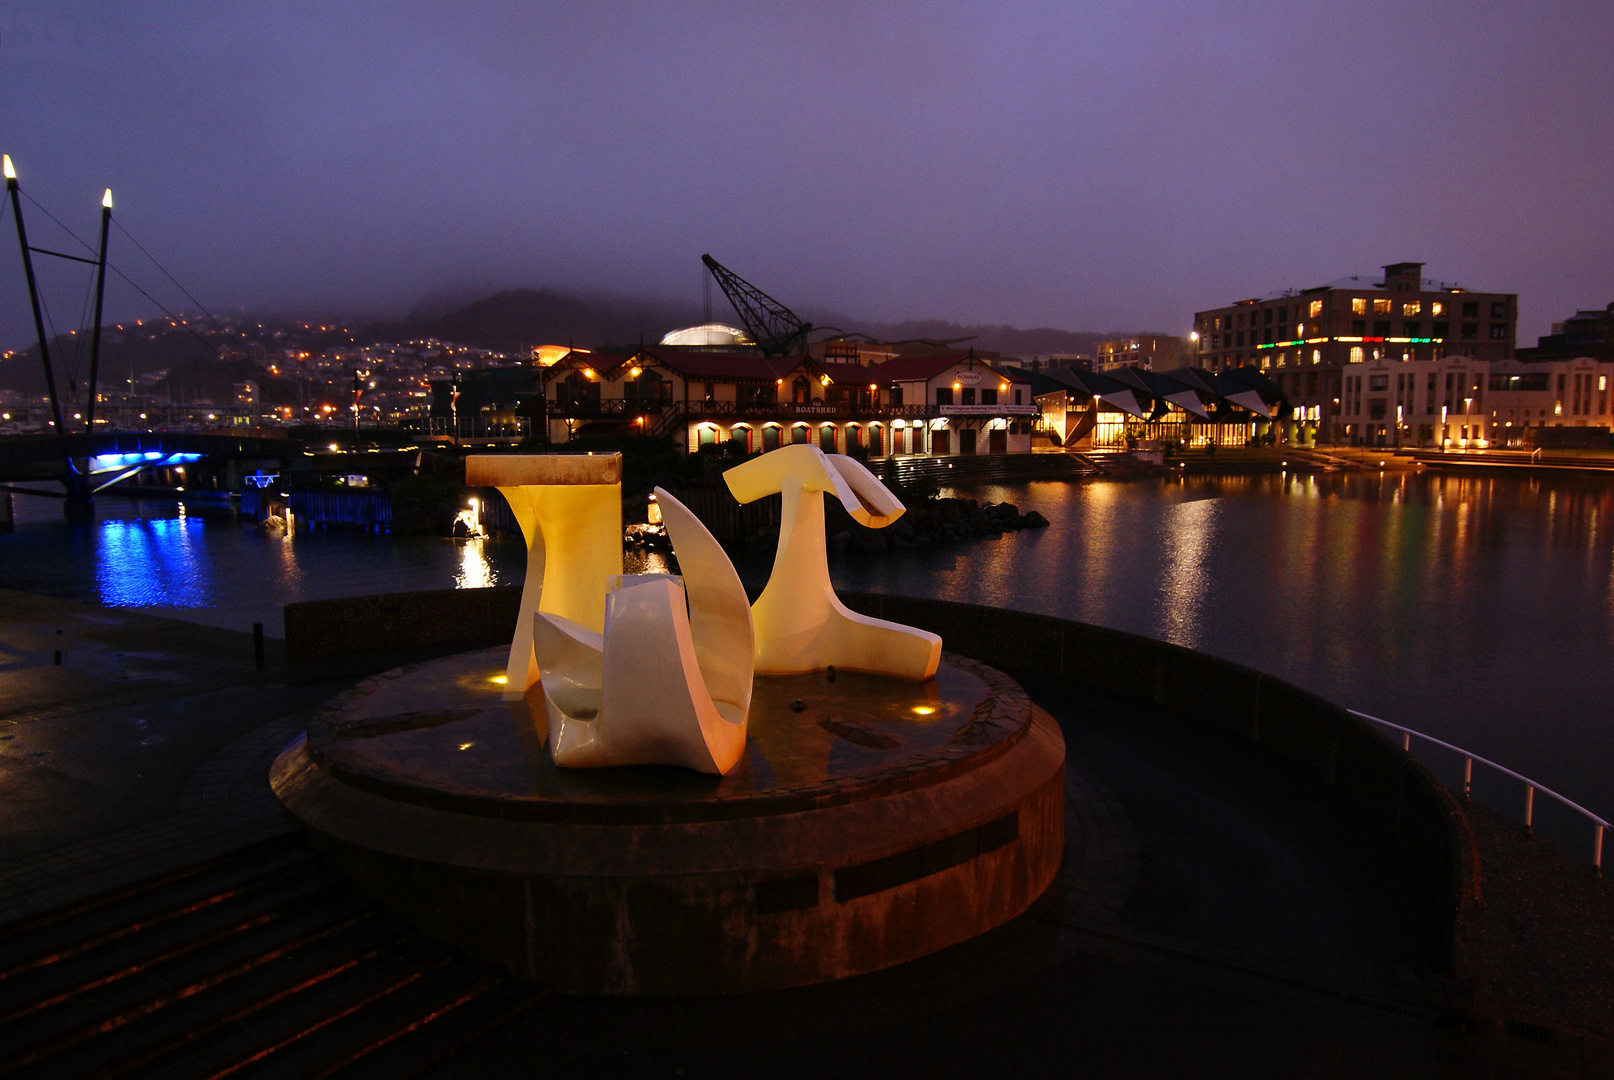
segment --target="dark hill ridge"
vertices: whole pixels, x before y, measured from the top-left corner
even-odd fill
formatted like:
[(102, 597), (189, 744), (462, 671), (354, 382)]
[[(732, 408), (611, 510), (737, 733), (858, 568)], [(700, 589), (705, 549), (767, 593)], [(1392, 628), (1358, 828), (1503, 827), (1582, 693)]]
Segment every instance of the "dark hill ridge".
[[(171, 327), (161, 320), (121, 333), (108, 328), (101, 353), (103, 387), (166, 368), (171, 391), (226, 401), (232, 384), (248, 377), (259, 381), (266, 401), (293, 400), (296, 394), (275, 382), (264, 369), (267, 359), (294, 347), (315, 354), (327, 348), (430, 338), (514, 354), (539, 344), (573, 344), (584, 349), (658, 342), (667, 331), (704, 321), (697, 305), (662, 299), (522, 288), (501, 290), (445, 312), (446, 302), (462, 299), (469, 290), (427, 298), (404, 318), (371, 322), (339, 321), (325, 327), (309, 320), (267, 315), (233, 319), (228, 329), (205, 327), (201, 331), (215, 347), (231, 353), (233, 363), (223, 363), (186, 328)], [(803, 308), (801, 314), (812, 322), (885, 341), (944, 340), (1007, 356), (1046, 356), (1053, 353), (1093, 354), (1097, 341), (1122, 335), (991, 324), (965, 324), (937, 319), (878, 322), (854, 320), (834, 312)], [(16, 390), (32, 398), (45, 392), (36, 348), (27, 343), (8, 359), (0, 359), (0, 389)], [(68, 368), (72, 365), (81, 389), (88, 370), (78, 341), (62, 337), (52, 345), (60, 385), (68, 398)], [(738, 318), (719, 295), (715, 297), (713, 316), (716, 321), (737, 324)], [(76, 366), (63, 362), (78, 357)]]
[(515, 289), (496, 293), (437, 318), (407, 320), (392, 336), (406, 338), (434, 337), (455, 343), (510, 352), (535, 345), (571, 343), (584, 348), (657, 341), (670, 330), (702, 321), (696, 307), (665, 300), (607, 296), (568, 295), (552, 289)]
[[(587, 348), (657, 342), (668, 331), (704, 321), (695, 306), (667, 300), (566, 294), (550, 289), (516, 289), (499, 292), (436, 318), (412, 317), (384, 332), (381, 327), (372, 328), (373, 337), (414, 338), (430, 336), (463, 344), (509, 352), (537, 344), (571, 344)], [(1020, 328), (1004, 324), (964, 324), (937, 319), (878, 322), (860, 321), (829, 311), (801, 309), (802, 316), (817, 325), (829, 326), (887, 341), (919, 339), (941, 340), (972, 339), (967, 344), (1011, 357), (1067, 353), (1093, 354), (1098, 341), (1119, 335), (1046, 328)], [(725, 304), (714, 305), (714, 320), (737, 324), (737, 315)]]

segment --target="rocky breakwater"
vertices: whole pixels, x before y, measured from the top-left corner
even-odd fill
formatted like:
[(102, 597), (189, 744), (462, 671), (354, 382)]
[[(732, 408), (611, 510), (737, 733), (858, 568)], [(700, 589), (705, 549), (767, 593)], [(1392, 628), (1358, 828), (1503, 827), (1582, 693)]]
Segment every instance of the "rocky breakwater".
[[(884, 529), (869, 529), (857, 523), (836, 503), (826, 504), (826, 536), (832, 545), (858, 551), (879, 552), (925, 547), (943, 543), (998, 536), (1012, 531), (1048, 527), (1049, 521), (1035, 510), (1023, 513), (1012, 503), (985, 503), (965, 498), (937, 498), (914, 501), (905, 515)], [(744, 536), (723, 536), (719, 528), (732, 522), (705, 521), (723, 539), (757, 551), (772, 552), (778, 544), (778, 525), (776, 519), (751, 529)], [(670, 554), (670, 545), (660, 526), (637, 523), (626, 526), (624, 543), (632, 550)]]
[(833, 545), (848, 545), (854, 550), (877, 552), (921, 547), (976, 538), (993, 537), (1022, 529), (1046, 527), (1049, 523), (1039, 512), (1031, 511), (1022, 514), (1014, 504), (1006, 502), (981, 504), (978, 500), (961, 498), (934, 498), (910, 502), (908, 512), (891, 525), (879, 530), (864, 528), (837, 506), (838, 515), (826, 515), (826, 530)]

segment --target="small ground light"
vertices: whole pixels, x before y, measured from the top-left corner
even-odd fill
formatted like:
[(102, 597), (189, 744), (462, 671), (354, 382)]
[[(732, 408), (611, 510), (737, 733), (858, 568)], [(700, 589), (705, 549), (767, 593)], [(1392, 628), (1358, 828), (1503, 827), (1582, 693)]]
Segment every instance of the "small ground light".
[(911, 711), (918, 715), (927, 716), (934, 714), (936, 709), (930, 706), (914, 706)]
[(502, 685), (507, 683), (508, 679), (506, 675), (501, 674), (491, 677), (490, 682)]
[(458, 745), (458, 749), (461, 751), (467, 750), (474, 746), (474, 742), (466, 742)]

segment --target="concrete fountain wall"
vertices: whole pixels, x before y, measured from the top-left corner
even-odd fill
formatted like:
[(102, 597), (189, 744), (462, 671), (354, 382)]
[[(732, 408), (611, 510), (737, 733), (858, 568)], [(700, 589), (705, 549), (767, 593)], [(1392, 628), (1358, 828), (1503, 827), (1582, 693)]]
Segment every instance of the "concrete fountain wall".
[[(1464, 816), (1449, 792), (1415, 759), (1338, 705), (1253, 669), (1153, 639), (1069, 620), (932, 599), (843, 593), (841, 599), (852, 610), (939, 633), (949, 650), (1010, 672), (1051, 676), (1092, 691), (1167, 707), (1226, 731), (1336, 795), (1351, 808), (1383, 828), (1403, 855), (1423, 916), (1421, 931), (1432, 967), (1451, 969), (1458, 909), (1476, 898), (1475, 848)], [(507, 643), (514, 627), (520, 589), (446, 590), (291, 604), (285, 610), (287, 657), (295, 662), (382, 649), (419, 648), (447, 651)]]

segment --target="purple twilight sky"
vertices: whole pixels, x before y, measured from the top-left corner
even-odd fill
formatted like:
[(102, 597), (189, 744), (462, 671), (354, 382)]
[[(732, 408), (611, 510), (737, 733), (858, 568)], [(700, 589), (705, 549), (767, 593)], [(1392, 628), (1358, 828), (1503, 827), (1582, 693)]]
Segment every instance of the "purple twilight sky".
[[(1449, 2), (817, 3), (130, 3), (53, 1), (0, 4), (0, 149), (15, 158), (26, 192), (91, 240), (102, 187), (114, 188), (118, 218), (209, 307), (393, 314), (442, 286), (540, 285), (700, 299), (700, 254), (707, 250), (788, 303), (873, 319), (928, 317), (1087, 329), (1187, 330), (1194, 309), (1419, 259), (1431, 277), (1520, 294), (1522, 344), (1574, 310), (1614, 301), (1614, 3)], [(32, 337), (10, 216), (0, 228), (0, 343), (14, 348)], [(52, 268), (53, 308), (64, 331), (81, 306), (82, 276)], [(114, 231), (113, 258), (165, 301), (178, 295)], [(112, 287), (112, 317), (154, 313), (123, 286)], [(36, 244), (70, 244), (25, 203)]]

